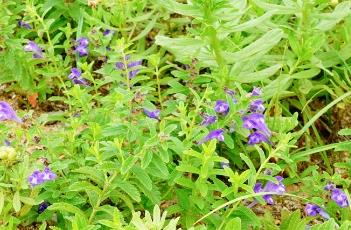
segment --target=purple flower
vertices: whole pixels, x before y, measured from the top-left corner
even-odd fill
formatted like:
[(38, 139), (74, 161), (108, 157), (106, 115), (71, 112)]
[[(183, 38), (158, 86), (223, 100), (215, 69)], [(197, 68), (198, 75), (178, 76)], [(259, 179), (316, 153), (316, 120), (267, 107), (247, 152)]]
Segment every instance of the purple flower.
[(15, 121), (19, 123), (22, 123), (21, 119), (17, 117), (16, 113), (15, 112), (12, 108), (8, 103), (4, 101), (0, 101), (0, 121), (7, 120), (11, 120)]
[(43, 57), (42, 49), (34, 42), (33, 41), (29, 41), (25, 47), (24, 46), (24, 50), (28, 52), (32, 52), (33, 53), (32, 57), (36, 59), (39, 59)]
[[(130, 60), (130, 55), (126, 55), (125, 58), (125, 62), (127, 63), (128, 75), (129, 79), (131, 79), (135, 77), (138, 73), (141, 70), (139, 69), (134, 69), (134, 68), (142, 65), (142, 60), (139, 60), (127, 62)], [(118, 70), (122, 70), (125, 71), (125, 66), (123, 62), (116, 62), (116, 64), (115, 65)]]
[(320, 206), (313, 204), (308, 203), (305, 207), (305, 211), (306, 215), (311, 216), (317, 216), (318, 214), (322, 216), (323, 218), (327, 219), (331, 218), (329, 216)]
[(76, 51), (79, 55), (80, 57), (87, 56), (89, 51), (88, 51), (87, 47), (79, 46), (77, 46), (75, 50), (76, 50)]
[(38, 170), (36, 170), (28, 177), (28, 181), (32, 187), (37, 186), (35, 185), (39, 185), (43, 183), (44, 183), (44, 179), (43, 178), (44, 176), (42, 172)]
[(248, 129), (250, 130), (254, 129), (258, 131), (260, 131), (265, 135), (269, 137), (271, 135), (271, 131), (268, 128), (265, 122), (264, 115), (259, 113), (252, 113), (254, 114), (250, 114), (242, 118), (243, 122), (244, 122), (243, 127)]
[(343, 208), (343, 207), (347, 207), (349, 204), (347, 196), (341, 189), (336, 188), (332, 190), (331, 195), (331, 199), (334, 200), (337, 204), (339, 206)]
[(336, 188), (334, 184), (330, 182), (324, 187), (324, 190), (329, 191), (331, 191)]
[(42, 184), (47, 181), (53, 180), (57, 177), (55, 173), (54, 173), (47, 167), (42, 171), (36, 170), (28, 177), (28, 181), (32, 187)]
[(80, 38), (79, 37), (76, 41), (78, 45), (78, 46), (87, 47), (89, 44), (89, 40), (87, 38), (83, 37)]
[(261, 88), (257, 87), (254, 87), (251, 93), (252, 96), (259, 96), (263, 93), (262, 92)]
[(38, 208), (38, 212), (39, 214), (43, 212), (48, 208), (49, 204), (47, 202), (43, 202), (39, 204)]
[(88, 48), (89, 40), (87, 38), (83, 37), (76, 39), (77, 44), (75, 50), (79, 55), (80, 57), (87, 56), (89, 51), (88, 52)]
[(250, 111), (253, 113), (262, 113), (265, 109), (264, 105), (263, 104), (263, 100), (259, 99), (252, 101), (250, 105)]
[(232, 97), (236, 96), (235, 95), (235, 91), (232, 90), (227, 88), (228, 87), (224, 87), (224, 89), (225, 93)]
[(6, 146), (10, 146), (11, 144), (11, 142), (5, 139), (4, 142), (5, 147)]
[(108, 36), (112, 31), (109, 29), (105, 29), (107, 30), (104, 30), (103, 34), (104, 36)]
[(222, 129), (217, 129), (212, 131), (200, 141), (197, 143), (200, 144), (204, 143), (213, 139), (217, 139), (219, 141), (224, 141), (224, 130)]
[(159, 115), (160, 117), (160, 110), (157, 109), (152, 111), (149, 110), (144, 108), (144, 112), (148, 117), (153, 119), (160, 120)]
[(249, 145), (253, 145), (258, 144), (263, 142), (270, 143), (270, 142), (267, 136), (258, 131), (256, 131), (252, 133), (248, 136), (248, 143)]
[(54, 173), (47, 167), (43, 170), (42, 175), (43, 173), (43, 179), (44, 181), (48, 181), (53, 180), (57, 177), (55, 173)]
[(18, 21), (18, 26), (21, 27), (28, 29), (32, 29), (32, 28), (29, 23), (27, 23), (21, 20)]
[(216, 122), (217, 118), (215, 115), (203, 114), (203, 119), (200, 125), (207, 126), (212, 124)]
[(76, 68), (73, 68), (72, 67), (71, 72), (68, 77), (74, 84), (84, 85), (87, 86), (88, 84), (85, 79), (84, 80), (81, 76), (81, 72)]
[[(277, 179), (278, 183), (273, 183), (272, 181), (268, 181), (265, 186), (266, 187), (262, 188), (262, 183), (259, 182), (255, 184), (254, 189), (253, 189), (255, 193), (264, 192), (274, 192), (279, 194), (283, 194), (285, 191), (285, 187), (283, 183), (282, 184), (283, 177), (279, 176), (274, 177)], [(268, 204), (274, 204), (274, 199), (273, 201), (272, 195), (264, 195), (263, 198)]]
[(226, 102), (222, 100), (217, 100), (215, 105), (214, 110), (218, 113), (223, 114), (221, 115), (226, 115), (229, 111), (229, 104)]
[(134, 79), (132, 78), (136, 77), (137, 73), (141, 70), (138, 69), (133, 70), (129, 71), (128, 75), (129, 77), (129, 79)]

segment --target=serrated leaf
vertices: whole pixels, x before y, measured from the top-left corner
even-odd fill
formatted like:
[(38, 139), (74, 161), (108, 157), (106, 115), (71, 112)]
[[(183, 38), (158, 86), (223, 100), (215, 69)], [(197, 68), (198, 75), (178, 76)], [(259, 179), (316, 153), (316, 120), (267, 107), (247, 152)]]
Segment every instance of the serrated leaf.
[(134, 166), (138, 159), (138, 158), (132, 155), (128, 157), (122, 164), (121, 171), (122, 175), (124, 175), (129, 172), (130, 169)]
[(93, 180), (95, 182), (100, 185), (103, 185), (105, 181), (104, 175), (100, 171), (95, 168), (86, 166), (87, 167), (82, 167), (78, 169), (72, 171), (75, 172), (87, 175), (89, 179)]
[(73, 214), (77, 214), (85, 218), (86, 218), (84, 212), (78, 208), (74, 206), (71, 204), (63, 202), (58, 202), (53, 204), (48, 207), (48, 210), (59, 211), (64, 212), (68, 212)]
[(147, 173), (141, 168), (137, 166), (133, 167), (132, 171), (135, 175), (136, 179), (142, 183), (147, 190), (151, 190), (153, 186), (152, 183), (152, 181)]
[(116, 187), (120, 188), (123, 191), (131, 197), (134, 201), (139, 202), (141, 201), (140, 193), (139, 191), (134, 185), (127, 181), (125, 181), (121, 179), (116, 179), (114, 183)]
[(266, 120), (268, 126), (272, 131), (280, 133), (286, 133), (293, 130), (298, 124), (298, 112), (294, 113), (292, 117), (267, 117)]

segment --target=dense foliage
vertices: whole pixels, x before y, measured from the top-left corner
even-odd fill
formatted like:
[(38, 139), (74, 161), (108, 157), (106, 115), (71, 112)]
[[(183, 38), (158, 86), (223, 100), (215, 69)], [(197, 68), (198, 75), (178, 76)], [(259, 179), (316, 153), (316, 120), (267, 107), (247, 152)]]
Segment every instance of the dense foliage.
[(0, 229), (25, 229), (30, 226), (39, 229), (92, 229), (272, 229), (347, 229), (351, 228), (350, 187), (351, 122), (346, 115), (351, 108), (351, 1), (324, 0), (96, 0), (0, 0), (0, 144)]

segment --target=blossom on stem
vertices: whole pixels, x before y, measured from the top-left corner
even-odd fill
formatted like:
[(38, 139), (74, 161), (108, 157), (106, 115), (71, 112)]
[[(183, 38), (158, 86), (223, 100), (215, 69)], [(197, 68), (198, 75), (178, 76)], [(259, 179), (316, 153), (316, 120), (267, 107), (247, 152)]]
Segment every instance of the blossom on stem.
[(341, 208), (349, 206), (349, 202), (347, 196), (341, 189), (336, 188), (332, 190), (331, 195), (331, 199), (335, 201), (336, 202), (338, 206), (343, 207)]
[(251, 145), (259, 144), (260, 143), (265, 142), (270, 144), (271, 143), (268, 138), (267, 136), (262, 133), (258, 131), (256, 131), (252, 133), (248, 136), (248, 144)]
[(7, 120), (11, 120), (15, 121), (19, 123), (22, 123), (22, 121), (21, 119), (17, 117), (16, 113), (8, 103), (4, 101), (0, 101), (0, 121)]
[(48, 208), (49, 204), (48, 203), (44, 201), (45, 202), (40, 203), (38, 207), (38, 212), (39, 214), (43, 212)]
[(219, 141), (224, 141), (224, 130), (222, 129), (217, 129), (212, 131), (200, 141), (199, 140), (198, 144), (202, 144), (213, 139), (217, 139)]
[(160, 110), (156, 109), (157, 110), (149, 110), (145, 108), (144, 107), (144, 112), (148, 117), (153, 119), (160, 120)]
[(75, 68), (73, 68), (72, 67), (71, 72), (68, 77), (74, 84), (84, 85), (87, 86), (88, 84), (85, 79), (84, 80), (81, 76), (81, 73), (79, 69)]
[(211, 125), (212, 124), (216, 122), (217, 118), (215, 115), (203, 114), (202, 116), (203, 118), (202, 123), (201, 121), (200, 125), (205, 126)]
[(215, 111), (220, 114), (225, 115), (229, 112), (229, 104), (226, 102), (222, 100), (217, 100), (214, 108)]
[(263, 104), (263, 100), (262, 99), (258, 99), (253, 101), (252, 101), (250, 105), (250, 111), (253, 113), (260, 113), (264, 112), (265, 108)]
[[(125, 61), (127, 65), (128, 75), (129, 79), (131, 79), (135, 77), (138, 73), (140, 70), (139, 68), (135, 68), (142, 65), (142, 60), (130, 61), (129, 61), (131, 57), (129, 56), (131, 55), (127, 55), (124, 57), (124, 61)], [(123, 62), (120, 61), (115, 63), (116, 69), (124, 71), (126, 70), (124, 62)]]
[(265, 122), (264, 115), (259, 113), (252, 113), (242, 118), (244, 125), (243, 123), (243, 127), (248, 129), (250, 130), (254, 129), (261, 132), (268, 137), (271, 135), (271, 131), (268, 128)]
[(32, 52), (33, 53), (32, 57), (36, 59), (39, 59), (43, 57), (42, 49), (33, 41), (29, 41), (25, 47), (24, 46), (24, 50), (28, 52)]
[(18, 22), (18, 26), (24, 28), (28, 29), (32, 29), (32, 28), (29, 23), (22, 21), (24, 20), (19, 20)]
[(311, 216), (317, 216), (318, 214), (322, 216), (325, 219), (329, 219), (330, 217), (320, 206), (313, 204), (308, 203), (305, 207), (305, 211), (306, 215)]
[(80, 57), (87, 56), (89, 51), (88, 52), (88, 48), (89, 40), (87, 38), (83, 37), (79, 38), (76, 41), (77, 45), (76, 43), (75, 51), (79, 54)]
[(260, 87), (254, 87), (251, 93), (252, 96), (260, 96), (262, 93), (262, 91)]
[(33, 187), (42, 184), (47, 181), (53, 180), (57, 177), (55, 173), (54, 173), (47, 167), (42, 171), (36, 170), (28, 177), (28, 181), (32, 188)]
[[(283, 194), (285, 191), (285, 187), (283, 183), (282, 184), (283, 177), (279, 176), (274, 177), (277, 179), (278, 183), (273, 183), (272, 181), (268, 181), (264, 187), (263, 188), (262, 183), (259, 182), (255, 184), (254, 189), (253, 189), (255, 193), (264, 192), (272, 192), (280, 194)], [(272, 195), (264, 195), (263, 198), (268, 204), (274, 204), (274, 199), (273, 201)]]

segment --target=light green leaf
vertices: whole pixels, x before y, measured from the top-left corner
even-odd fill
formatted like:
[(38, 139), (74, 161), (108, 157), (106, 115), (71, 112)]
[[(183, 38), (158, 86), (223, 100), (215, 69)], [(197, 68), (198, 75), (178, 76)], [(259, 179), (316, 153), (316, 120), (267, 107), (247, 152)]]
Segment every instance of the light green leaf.
[(134, 200), (137, 202), (140, 202), (141, 200), (140, 193), (136, 187), (134, 185), (127, 181), (125, 181), (121, 179), (116, 179), (114, 183), (116, 187), (120, 188), (123, 191), (127, 194)]
[(13, 197), (13, 207), (15, 211), (15, 212), (19, 212), (21, 208), (21, 203), (20, 198), (19, 191), (16, 191)]

